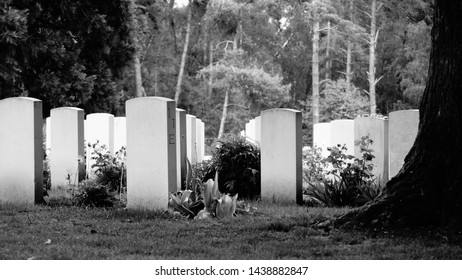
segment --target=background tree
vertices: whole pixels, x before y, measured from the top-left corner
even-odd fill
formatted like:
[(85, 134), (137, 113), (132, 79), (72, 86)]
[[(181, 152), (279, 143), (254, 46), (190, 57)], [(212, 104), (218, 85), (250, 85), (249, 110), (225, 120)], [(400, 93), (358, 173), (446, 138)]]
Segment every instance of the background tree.
[[(15, 65), (16, 69), (8, 72), (15, 75), (13, 91), (11, 85), (1, 84), (11, 89), (6, 92), (7, 96), (20, 94), (41, 99), (44, 103), (44, 112), (49, 112), (49, 109), (59, 106), (78, 106), (89, 112), (105, 111), (114, 112), (119, 105), (118, 87), (117, 82), (122, 70), (130, 59), (133, 50), (129, 35), (129, 18), (125, 1), (109, 1), (96, 3), (89, 1), (33, 1), (14, 0), (6, 2), (5, 11), (24, 11), (16, 14), (16, 42), (10, 41), (10, 43), (17, 43), (19, 47), (7, 56), (11, 57), (21, 53), (21, 61), (16, 60)], [(23, 29), (27, 22), (27, 34)], [(11, 50), (11, 46), (4, 50)], [(4, 94), (3, 87), (0, 91)]]
[(15, 96), (23, 94), (24, 88), (21, 77), (21, 70), (24, 66), (24, 52), (27, 47), (26, 42), (28, 34), (27, 31), (27, 10), (20, 10), (6, 4), (4, 5), (0, 5), (0, 98), (11, 96)]
[[(369, 47), (366, 41), (370, 19), (363, 11), (370, 13), (370, 0), (355, 1), (349, 0), (336, 1), (320, 0), (301, 1), (289, 0), (194, 0), (189, 7), (180, 5), (180, 1), (116, 0), (101, 2), (60, 0), (56, 2), (11, 0), (0, 7), (0, 32), (8, 34), (0, 38), (0, 97), (23, 95), (38, 97), (44, 101), (44, 113), (55, 106), (80, 106), (88, 112), (108, 112), (124, 116), (124, 101), (143, 94), (136, 89), (135, 76), (142, 77), (141, 87), (147, 96), (161, 96), (174, 99), (180, 72), (182, 68), (181, 91), (177, 106), (207, 122), (206, 135), (209, 143), (218, 136), (225, 94), (213, 81), (214, 75), (197, 75), (202, 69), (210, 68), (225, 61), (226, 52), (236, 48), (245, 52), (244, 62), (261, 69), (265, 74), (281, 76), (281, 85), (291, 85), (289, 90), (290, 100), (285, 106), (304, 111), (303, 133), (305, 145), (310, 145), (313, 121), (312, 94), (319, 89), (319, 121), (327, 120), (334, 116), (324, 109), (335, 103), (340, 108), (353, 108), (355, 103), (361, 104), (368, 91)], [(380, 29), (375, 52), (376, 77), (384, 77), (376, 85), (377, 108), (384, 114), (396, 109), (417, 107), (428, 77), (425, 69), (428, 64), (431, 20), (429, 1), (419, 0), (402, 1), (382, 0), (383, 6), (377, 13)], [(237, 133), (244, 128), (244, 122), (260, 114), (259, 106), (229, 106), (226, 130)], [(351, 103), (341, 95), (344, 91), (343, 85), (351, 85), (358, 99)], [(319, 17), (319, 32), (313, 32), (313, 16)], [(313, 34), (319, 34), (317, 52), (313, 50)], [(191, 10), (189, 40), (186, 48), (188, 15)], [(133, 60), (139, 56), (139, 70), (135, 71)], [(231, 93), (229, 103), (235, 103)], [(313, 64), (316, 53), (319, 61)], [(185, 48), (187, 52), (180, 66)], [(318, 64), (318, 75), (313, 71)]]
[(225, 131), (225, 126), (228, 115), (228, 107), (233, 107), (237, 110), (247, 109), (248, 110), (260, 111), (269, 108), (282, 106), (289, 98), (289, 92), (290, 86), (282, 84), (282, 78), (278, 75), (265, 72), (241, 50), (234, 50), (226, 53), (223, 59), (211, 67), (204, 68), (198, 74), (202, 76), (209, 75), (213, 75), (212, 84), (216, 93), (224, 97), (221, 120), (217, 138), (221, 139)]
[(187, 9), (187, 15), (186, 30), (184, 47), (182, 55), (181, 60), (178, 77), (178, 79), (175, 92), (175, 96), (174, 100), (178, 103), (180, 97), (181, 91), (181, 87), (183, 79), (184, 71), (187, 55), (189, 44), (191, 29), (192, 6), (192, 1), (190, 0)]
[(462, 228), (462, 189), (460, 185), (462, 178), (462, 164), (459, 159), (462, 154), (462, 149), (459, 144), (462, 139), (462, 125), (461, 120), (462, 105), (461, 92), (462, 86), (459, 82), (462, 76), (462, 56), (460, 50), (462, 43), (462, 19), (460, 15), (462, 7), (458, 2), (437, 0), (434, 4), (432, 43), (428, 80), (420, 106), (420, 121), (418, 134), (413, 147), (405, 159), (405, 163), (398, 175), (388, 182), (382, 195), (376, 200), (364, 207), (350, 213), (337, 221), (341, 223), (350, 222), (377, 227), (395, 227), (434, 226), (446, 228), (453, 234)]

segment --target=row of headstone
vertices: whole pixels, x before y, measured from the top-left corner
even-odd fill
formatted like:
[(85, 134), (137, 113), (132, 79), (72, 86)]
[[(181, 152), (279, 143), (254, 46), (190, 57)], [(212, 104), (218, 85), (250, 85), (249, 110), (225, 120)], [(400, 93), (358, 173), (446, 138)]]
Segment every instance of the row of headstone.
[(327, 156), (329, 153), (326, 148), (338, 145), (346, 145), (348, 153), (358, 158), (362, 156), (359, 147), (354, 145), (355, 140), (361, 140), (361, 137), (368, 136), (373, 142), (369, 148), (371, 148), (375, 157), (371, 162), (374, 166), (373, 173), (383, 183), (395, 176), (404, 164), (404, 159), (412, 146), (416, 138), (419, 122), (419, 110), (404, 110), (390, 113), (388, 118), (380, 116), (361, 116), (353, 120), (335, 120), (328, 123), (322, 123), (314, 124), (313, 129), (313, 145), (321, 148), (323, 156)]
[[(127, 118), (123, 118), (116, 127), (126, 127), (127, 161), (127, 187), (128, 205), (132, 208), (167, 208), (168, 194), (179, 189), (186, 173), (187, 141), (194, 138), (194, 146), (202, 146), (202, 152), (196, 152), (196, 160), (203, 157), (203, 146), (195, 143), (202, 141), (204, 127), (203, 122), (197, 120), (199, 133), (189, 136), (186, 127), (186, 115), (184, 110), (176, 109), (174, 101), (165, 98), (151, 97), (133, 99), (126, 102)], [(0, 163), (0, 202), (16, 202), (37, 203), (42, 200), (43, 184), (43, 138), (42, 101), (33, 98), (19, 97), (0, 100), (0, 116), (2, 120), (0, 127), (2, 134), (0, 138), (0, 151), (3, 157)], [(80, 180), (85, 173), (83, 160), (84, 136), (86, 131), (89, 142), (91, 133), (104, 132), (101, 137), (105, 143), (114, 143), (114, 120), (111, 114), (90, 114), (84, 121), (84, 111), (78, 108), (65, 107), (53, 109), (47, 129), (50, 136), (50, 163), (51, 181), (54, 186), (73, 184)], [(91, 127), (97, 117), (100, 126)]]
[(249, 120), (250, 121), (245, 124), (245, 130), (241, 131), (241, 136), (246, 137), (248, 141), (252, 142), (253, 143), (260, 144), (261, 142), (261, 137), (262, 133), (261, 131), (262, 123), (261, 116), (257, 116), (256, 118)]
[[(88, 114), (83, 126), (85, 131), (79, 135), (85, 138), (84, 142), (87, 143), (86, 164), (86, 172), (90, 177), (93, 172), (91, 166), (95, 163), (91, 156), (94, 150), (92, 146), (98, 141), (100, 146), (104, 145), (109, 152), (113, 154), (126, 146), (126, 117), (115, 117), (111, 114), (103, 113), (96, 113), (92, 114)], [(69, 120), (69, 115), (75, 115), (78, 111), (83, 117), (83, 110), (75, 108), (70, 108), (59, 108), (51, 110), (51, 116), (47, 119), (48, 127), (47, 142), (47, 146), (50, 151), (52, 147), (62, 148), (61, 146), (67, 147), (67, 142), (62, 142), (63, 138), (75, 139), (72, 131), (78, 124)], [(192, 116), (195, 120), (198, 129), (188, 130), (188, 135), (186, 138), (186, 124), (185, 120), (178, 124), (177, 128), (183, 128), (183, 141), (186, 145), (186, 139), (190, 140), (188, 149), (194, 156), (189, 155), (188, 159), (193, 164), (203, 160), (205, 147), (204, 138), (204, 123), (200, 120)], [(77, 179), (76, 174), (82, 174), (81, 168), (76, 169), (72, 163), (71, 167), (60, 168), (60, 172), (52, 168), (55, 180), (52, 179), (52, 185), (62, 185), (66, 182), (71, 184), (75, 183)], [(186, 158), (184, 156), (182, 160), (178, 159), (179, 163), (183, 162), (179, 169), (179, 184), (184, 181), (185, 176), (180, 175), (182, 173), (186, 173)], [(184, 119), (185, 111), (178, 109), (181, 113), (180, 114), (179, 120)], [(56, 153), (51, 153), (51, 162), (55, 162)], [(51, 130), (52, 123), (57, 123), (57, 129)], [(53, 146), (51, 134), (57, 135)], [(64, 136), (59, 132), (71, 131)], [(51, 166), (63, 166), (60, 164), (51, 164)], [(83, 158), (83, 154), (78, 154), (78, 158)], [(75, 145), (82, 146), (81, 141)], [(182, 147), (185, 151), (187, 147)], [(57, 180), (57, 178), (67, 178)], [(70, 142), (75, 140), (66, 140)], [(182, 148), (179, 145), (178, 149)]]

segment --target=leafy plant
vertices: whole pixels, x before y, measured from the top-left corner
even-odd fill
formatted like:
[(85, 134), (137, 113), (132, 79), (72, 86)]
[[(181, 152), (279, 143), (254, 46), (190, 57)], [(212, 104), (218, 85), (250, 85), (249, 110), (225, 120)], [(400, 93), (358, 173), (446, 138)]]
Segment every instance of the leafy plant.
[(345, 153), (348, 148), (340, 145), (329, 148), (330, 154), (327, 158), (320, 160), (320, 152), (315, 150), (307, 153), (305, 157), (305, 161), (311, 161), (304, 164), (305, 167), (304, 178), (307, 185), (304, 190), (305, 195), (307, 195), (309, 204), (314, 205), (321, 205), (330, 207), (351, 206), (360, 206), (372, 200), (380, 194), (382, 188), (377, 182), (372, 173), (373, 168), (372, 159), (374, 158), (373, 151), (370, 146), (373, 142), (367, 135), (354, 143), (359, 147), (362, 155), (361, 160)]
[(303, 174), (305, 182), (310, 182), (322, 180), (326, 174), (328, 165), (327, 163), (323, 161), (322, 153), (322, 149), (317, 147), (316, 146), (312, 148), (308, 146), (303, 148)]
[(238, 193), (240, 198), (257, 199), (260, 195), (261, 188), (260, 185), (260, 150), (258, 146), (247, 141), (243, 137), (230, 135), (226, 135), (222, 140), (219, 140), (218, 146), (212, 155), (212, 159), (206, 168), (207, 169), (203, 181), (214, 178), (217, 171), (220, 175), (220, 183), (218, 187), (219, 192), (233, 196)]
[(47, 152), (43, 152), (43, 196), (48, 196), (48, 192), (51, 188), (51, 182), (50, 165), (50, 161), (45, 144), (43, 144), (43, 150)]
[(109, 151), (105, 145), (101, 145), (98, 140), (95, 144), (88, 144), (92, 148), (91, 159), (94, 161), (91, 167), (94, 172), (96, 176), (96, 182), (107, 187), (109, 191), (118, 191), (120, 194), (126, 187), (126, 168), (125, 163), (126, 153), (126, 149), (127, 148), (123, 147), (113, 155)]
[(87, 180), (79, 185), (79, 187), (73, 198), (74, 204), (78, 206), (104, 207), (113, 207), (116, 201), (114, 194), (110, 192), (106, 186), (100, 184), (95, 181), (91, 180)]
[(355, 141), (355, 145), (359, 147), (363, 158), (358, 159), (351, 155), (344, 154), (347, 150), (346, 146), (337, 145), (337, 147), (328, 148), (330, 155), (324, 160), (332, 165), (334, 168), (327, 173), (337, 176), (341, 180), (342, 180), (347, 187), (353, 187), (369, 181), (374, 180), (372, 172), (373, 168), (372, 159), (376, 157), (372, 154), (373, 150), (368, 147), (374, 142), (368, 136), (364, 136), (359, 140)]
[(200, 191), (201, 195), (196, 195), (196, 191), (188, 190), (179, 191), (170, 195), (169, 204), (170, 208), (191, 219), (195, 218), (199, 219), (216, 218), (229, 218), (233, 217), (236, 211), (237, 194), (233, 196), (226, 194), (220, 194), (218, 190), (218, 173), (216, 173), (215, 180), (210, 179), (205, 183), (202, 184)]

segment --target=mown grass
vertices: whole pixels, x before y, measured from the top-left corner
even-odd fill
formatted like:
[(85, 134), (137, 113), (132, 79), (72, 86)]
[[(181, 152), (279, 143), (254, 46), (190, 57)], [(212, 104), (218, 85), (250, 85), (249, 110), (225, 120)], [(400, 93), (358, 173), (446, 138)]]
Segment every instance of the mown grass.
[(189, 220), (169, 213), (134, 211), (119, 208), (103, 209), (62, 206), (56, 207), (42, 206), (0, 205), (0, 259), (194, 259), (397, 259), (462, 259), (462, 246), (450, 244), (440, 237), (420, 237), (416, 234), (401, 234), (381, 232), (377, 234), (358, 231), (342, 231), (334, 230), (327, 232), (310, 226), (311, 222), (344, 213), (348, 209), (320, 208), (313, 208), (267, 204), (259, 202), (251, 204), (258, 209), (252, 215), (242, 215), (230, 220)]

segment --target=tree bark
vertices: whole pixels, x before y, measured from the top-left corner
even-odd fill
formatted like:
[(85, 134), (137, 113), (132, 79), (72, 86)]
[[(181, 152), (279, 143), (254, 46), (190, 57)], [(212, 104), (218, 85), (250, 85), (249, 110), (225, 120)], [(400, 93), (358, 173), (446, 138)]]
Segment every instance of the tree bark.
[(352, 76), (353, 74), (351, 69), (352, 63), (352, 43), (350, 39), (348, 39), (347, 44), (347, 52), (346, 71), (346, 80), (347, 92), (349, 93), (351, 90)]
[[(351, 34), (349, 34), (346, 39), (347, 43), (346, 56), (347, 56), (346, 61), (346, 70), (345, 74), (346, 78), (347, 93), (351, 92), (351, 86), (353, 73), (352, 70), (352, 56), (353, 46)], [(352, 0), (348, 2), (348, 13), (347, 18), (353, 23), (355, 22), (353, 1)]]
[(242, 42), (242, 31), (243, 33), (242, 27), (241, 12), (239, 9), (238, 16), (238, 21), (235, 34), (234, 37), (233, 50), (235, 51), (241, 48)]
[(217, 139), (221, 139), (224, 133), (224, 129), (226, 122), (228, 108), (229, 100), (229, 90), (226, 90), (225, 96), (222, 113), (222, 117), (220, 123), (219, 131)]
[(462, 5), (457, 1), (436, 0), (434, 7), (434, 24), (432, 34), (432, 49), (430, 59), (429, 77), (420, 106), (420, 119), (419, 130), (414, 145), (405, 159), (405, 163), (397, 176), (388, 182), (382, 195), (374, 201), (334, 221), (334, 224), (341, 225), (349, 224), (376, 227), (392, 227), (399, 228), (417, 226), (435, 226), (445, 228), (451, 233), (462, 228), (462, 163), (460, 159), (462, 155), (462, 88), (462, 49)]
[(317, 19), (314, 23), (312, 43), (312, 100), (312, 104), (313, 124), (319, 123), (319, 52), (320, 23)]
[(325, 64), (326, 69), (325, 76), (325, 80), (330, 80), (331, 78), (331, 66), (332, 62), (330, 57), (331, 41), (331, 24), (328, 20), (326, 30), (327, 28), (326, 45), (326, 66)]
[[(210, 40), (209, 45), (209, 68), (212, 69), (213, 63), (214, 49), (214, 45), (212, 40)], [(208, 97), (211, 98), (213, 93), (213, 75), (209, 75), (208, 86)]]
[(142, 85), (142, 75), (141, 71), (140, 52), (141, 47), (138, 40), (136, 32), (137, 28), (136, 11), (136, 4), (135, 0), (129, 0), (128, 4), (131, 21), (131, 35), (134, 46), (133, 62), (132, 62), (135, 80), (135, 97), (142, 97), (144, 92)]
[(376, 21), (377, 4), (376, 0), (372, 0), (371, 7), (371, 23), (369, 41), (369, 85), (370, 107), (370, 113), (375, 115), (376, 111), (376, 95), (375, 86), (376, 82), (375, 75), (375, 61), (376, 57), (375, 53), (377, 40)]
[(185, 38), (185, 42), (181, 60), (178, 78), (176, 87), (175, 96), (175, 102), (178, 104), (180, 98), (182, 82), (183, 80), (185, 64), (186, 62), (189, 45), (191, 26), (192, 11), (192, 7), (191, 0), (189, 2), (188, 8), (187, 21), (187, 22)]
[(173, 8), (175, 0), (170, 0), (169, 7), (169, 13), (170, 29), (172, 36), (173, 41), (173, 45), (175, 56), (178, 52), (177, 39), (176, 37), (175, 24), (173, 12)]

